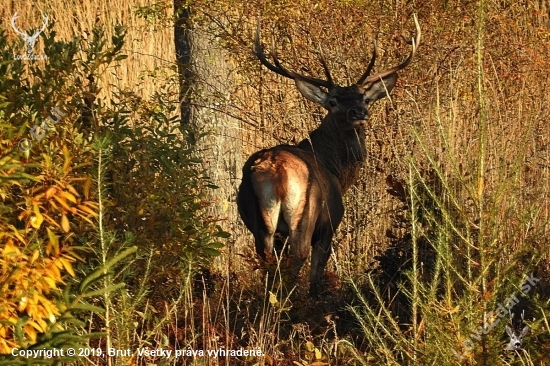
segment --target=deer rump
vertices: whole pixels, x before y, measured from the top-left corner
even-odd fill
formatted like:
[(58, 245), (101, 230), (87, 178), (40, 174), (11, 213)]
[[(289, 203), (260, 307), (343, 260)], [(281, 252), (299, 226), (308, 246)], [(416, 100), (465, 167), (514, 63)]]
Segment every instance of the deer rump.
[(342, 219), (344, 212), (341, 189), (335, 178), (323, 170), (313, 153), (291, 145), (281, 145), (256, 152), (248, 159), (243, 168), (243, 177), (237, 197), (239, 212), (246, 226), (254, 234), (256, 253), (264, 259), (274, 250), (274, 242), (279, 251), (284, 243), (284, 239), (288, 238), (288, 247), (292, 258), (293, 274), (296, 275), (309, 255), (310, 247), (313, 246), (311, 280), (317, 282), (319, 268), (324, 268), (330, 254), (333, 233)]

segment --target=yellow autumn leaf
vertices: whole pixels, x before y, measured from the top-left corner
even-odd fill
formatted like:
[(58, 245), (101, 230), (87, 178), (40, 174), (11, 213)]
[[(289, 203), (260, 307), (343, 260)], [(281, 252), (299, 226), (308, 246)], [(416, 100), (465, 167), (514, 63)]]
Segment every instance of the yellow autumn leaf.
[(33, 264), (35, 262), (39, 255), (39, 250), (35, 250), (33, 253), (32, 257), (31, 258), (30, 264)]
[(23, 328), (26, 334), (29, 338), (31, 342), (35, 342), (37, 337), (37, 334), (35, 330), (33, 327), (27, 324)]
[(56, 201), (50, 200), (49, 203), (54, 209), (55, 207), (55, 210), (60, 210), (56, 203), (54, 202)]
[(39, 229), (44, 219), (43, 216), (40, 212), (38, 205), (34, 204), (33, 207), (34, 216), (31, 219), (31, 224), (35, 229)]
[(48, 327), (47, 323), (41, 318), (40, 318), (36, 319), (36, 320), (41, 328), (42, 328), (44, 332)]
[(59, 258), (59, 260), (62, 264), (66, 271), (73, 277), (75, 277), (75, 273), (72, 267), (72, 265), (70, 261), (65, 258)]
[(71, 202), (76, 203), (77, 201), (74, 195), (68, 192), (64, 191), (60, 193), (62, 194), (61, 195)]
[(66, 215), (64, 213), (61, 218), (61, 226), (62, 228), (66, 233), (70, 231), (70, 226), (69, 221)]
[(28, 298), (24, 296), (24, 297), (21, 298), (19, 302), (18, 309), (19, 312), (23, 312), (26, 308), (28, 304)]
[(75, 188), (70, 184), (66, 183), (68, 184), (65, 184), (65, 186), (74, 196), (78, 197), (79, 195), (79, 194)]
[(92, 182), (91, 178), (87, 178), (84, 185), (84, 196), (87, 200), (89, 198), (89, 194)]
[(47, 276), (42, 276), (42, 280), (46, 282), (49, 287), (49, 288), (53, 289), (57, 289), (56, 283), (55, 282), (51, 277)]
[(95, 216), (96, 215), (97, 215), (95, 211), (88, 207), (84, 205), (77, 205), (78, 209), (86, 213), (88, 213)]
[(273, 305), (279, 304), (278, 303), (278, 301), (276, 295), (274, 294), (270, 291), (269, 294), (269, 302)]
[(64, 162), (63, 167), (63, 171), (64, 173), (68, 173), (71, 162), (71, 157), (70, 152), (67, 146), (65, 144), (63, 147), (63, 153), (65, 161)]
[(313, 352), (315, 348), (314, 344), (312, 342), (308, 341), (307, 341), (305, 345), (306, 350), (309, 352)]
[(93, 209), (97, 209), (99, 208), (99, 204), (95, 202), (91, 201), (88, 201), (84, 202), (84, 204), (92, 208)]
[(47, 227), (47, 232), (49, 240), (49, 242), (46, 248), (47, 250), (47, 254), (49, 252), (53, 254), (55, 256), (59, 255), (59, 242), (57, 236), (48, 228)]
[(68, 205), (64, 199), (58, 196), (53, 196), (54, 199), (64, 208), (68, 211), (72, 210), (71, 209)]
[(11, 226), (11, 227), (13, 230), (13, 235), (22, 243), (26, 245), (27, 241), (19, 234), (18, 230)]
[(62, 282), (60, 271), (56, 265), (51, 265), (53, 266), (48, 267), (46, 271), (49, 275), (52, 278), (58, 282)]
[(5, 244), (3, 253), (5, 257), (8, 255), (17, 255), (21, 254), (18, 248), (14, 245), (12, 240), (10, 239), (9, 238), (6, 244)]
[(315, 348), (314, 351), (315, 355), (315, 359), (318, 360), (322, 359), (322, 355), (321, 351), (317, 348)]
[(31, 210), (27, 210), (29, 209), (22, 211), (18, 216), (18, 220), (23, 220), (23, 219), (31, 214)]
[(46, 198), (49, 198), (53, 196), (57, 191), (58, 190), (57, 187), (53, 186), (55, 187), (50, 187), (46, 192)]
[(44, 332), (46, 330), (42, 328), (39, 324), (32, 320), (31, 320), (26, 324), (28, 324), (34, 328), (38, 331), (40, 332)]
[(94, 223), (89, 219), (88, 218), (88, 217), (83, 215), (79, 213), (77, 213), (78, 216), (82, 218), (82, 219), (86, 221), (92, 225), (94, 225)]

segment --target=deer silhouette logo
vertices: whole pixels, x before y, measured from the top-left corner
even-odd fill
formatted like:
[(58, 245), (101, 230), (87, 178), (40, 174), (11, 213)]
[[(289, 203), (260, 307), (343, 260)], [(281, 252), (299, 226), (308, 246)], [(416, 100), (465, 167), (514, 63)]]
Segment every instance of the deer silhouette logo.
[(47, 15), (44, 15), (44, 23), (41, 29), (36, 31), (31, 35), (26, 31), (21, 31), (17, 29), (15, 22), (18, 17), (17, 11), (13, 16), (11, 20), (11, 25), (15, 32), (21, 36), (27, 45), (27, 57), (30, 57), (32, 54), (37, 40), (39, 35), (45, 30), (48, 24), (49, 18)]

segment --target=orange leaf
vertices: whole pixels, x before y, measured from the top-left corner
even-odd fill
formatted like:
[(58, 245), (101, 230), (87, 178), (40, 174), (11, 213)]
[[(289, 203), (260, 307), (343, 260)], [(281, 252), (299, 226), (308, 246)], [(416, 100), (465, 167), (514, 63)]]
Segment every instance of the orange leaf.
[(89, 194), (92, 182), (91, 178), (87, 178), (84, 185), (84, 195), (87, 200), (89, 198)]
[(77, 201), (74, 195), (68, 192), (63, 191), (62, 193), (61, 191), (61, 195), (71, 202), (76, 203)]
[(70, 231), (70, 226), (69, 221), (66, 215), (64, 214), (63, 213), (61, 220), (61, 226), (62, 228), (66, 233)]
[(78, 208), (82, 211), (86, 213), (90, 214), (94, 216), (97, 216), (97, 213), (92, 209), (84, 205), (77, 205)]
[(66, 183), (68, 184), (65, 184), (65, 186), (73, 195), (78, 197), (79, 195), (79, 194), (75, 188), (70, 184)]
[(46, 198), (49, 198), (53, 196), (57, 191), (58, 190), (57, 187), (53, 186), (55, 187), (50, 187), (46, 192)]
[(72, 210), (71, 209), (70, 206), (68, 206), (65, 200), (57, 196), (53, 196), (54, 199), (64, 208), (68, 211)]

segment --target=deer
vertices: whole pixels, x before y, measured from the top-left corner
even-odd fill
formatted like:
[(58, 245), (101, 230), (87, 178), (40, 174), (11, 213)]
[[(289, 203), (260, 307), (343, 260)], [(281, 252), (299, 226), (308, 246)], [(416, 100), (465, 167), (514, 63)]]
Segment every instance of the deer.
[(27, 56), (31, 55), (33, 51), (38, 37), (46, 28), (48, 24), (49, 19), (48, 15), (44, 15), (44, 21), (43, 25), (41, 29), (36, 31), (30, 36), (26, 31), (21, 31), (17, 29), (15, 22), (18, 17), (18, 13), (16, 11), (11, 20), (11, 24), (14, 31), (22, 37), (27, 44)]
[(510, 312), (510, 319), (508, 323), (505, 327), (506, 332), (510, 339), (508, 344), (505, 349), (505, 351), (516, 351), (522, 349), (523, 338), (528, 334), (530, 330), (529, 326), (524, 324), (524, 310), (521, 314), (521, 319), (515, 323), (513, 313)]
[(396, 66), (384, 71), (371, 75), (378, 53), (376, 43), (370, 60), (365, 71), (353, 85), (341, 86), (334, 83), (325, 59), (320, 59), (325, 75), (324, 80), (300, 74), (285, 68), (275, 53), (271, 51), (272, 63), (268, 60), (260, 43), (260, 24), (258, 20), (253, 45), (253, 55), (269, 70), (279, 75), (293, 80), (296, 87), (303, 97), (325, 108), (328, 112), (317, 128), (310, 132), (309, 136), (296, 145), (283, 144), (255, 152), (248, 158), (242, 169), (242, 180), (238, 189), (237, 200), (238, 211), (243, 222), (253, 236), (257, 255), (264, 261), (283, 243), (290, 253), (292, 274), (295, 278), (311, 253), (309, 280), (309, 295), (316, 299), (322, 291), (322, 281), (325, 269), (332, 250), (332, 238), (344, 215), (343, 196), (358, 179), (360, 171), (367, 158), (365, 139), (368, 116), (368, 108), (372, 103), (389, 95), (397, 80), (397, 73), (410, 64), (420, 43), (421, 33), (418, 21), (415, 15), (416, 37), (407, 42), (413, 48), (407, 58)]

